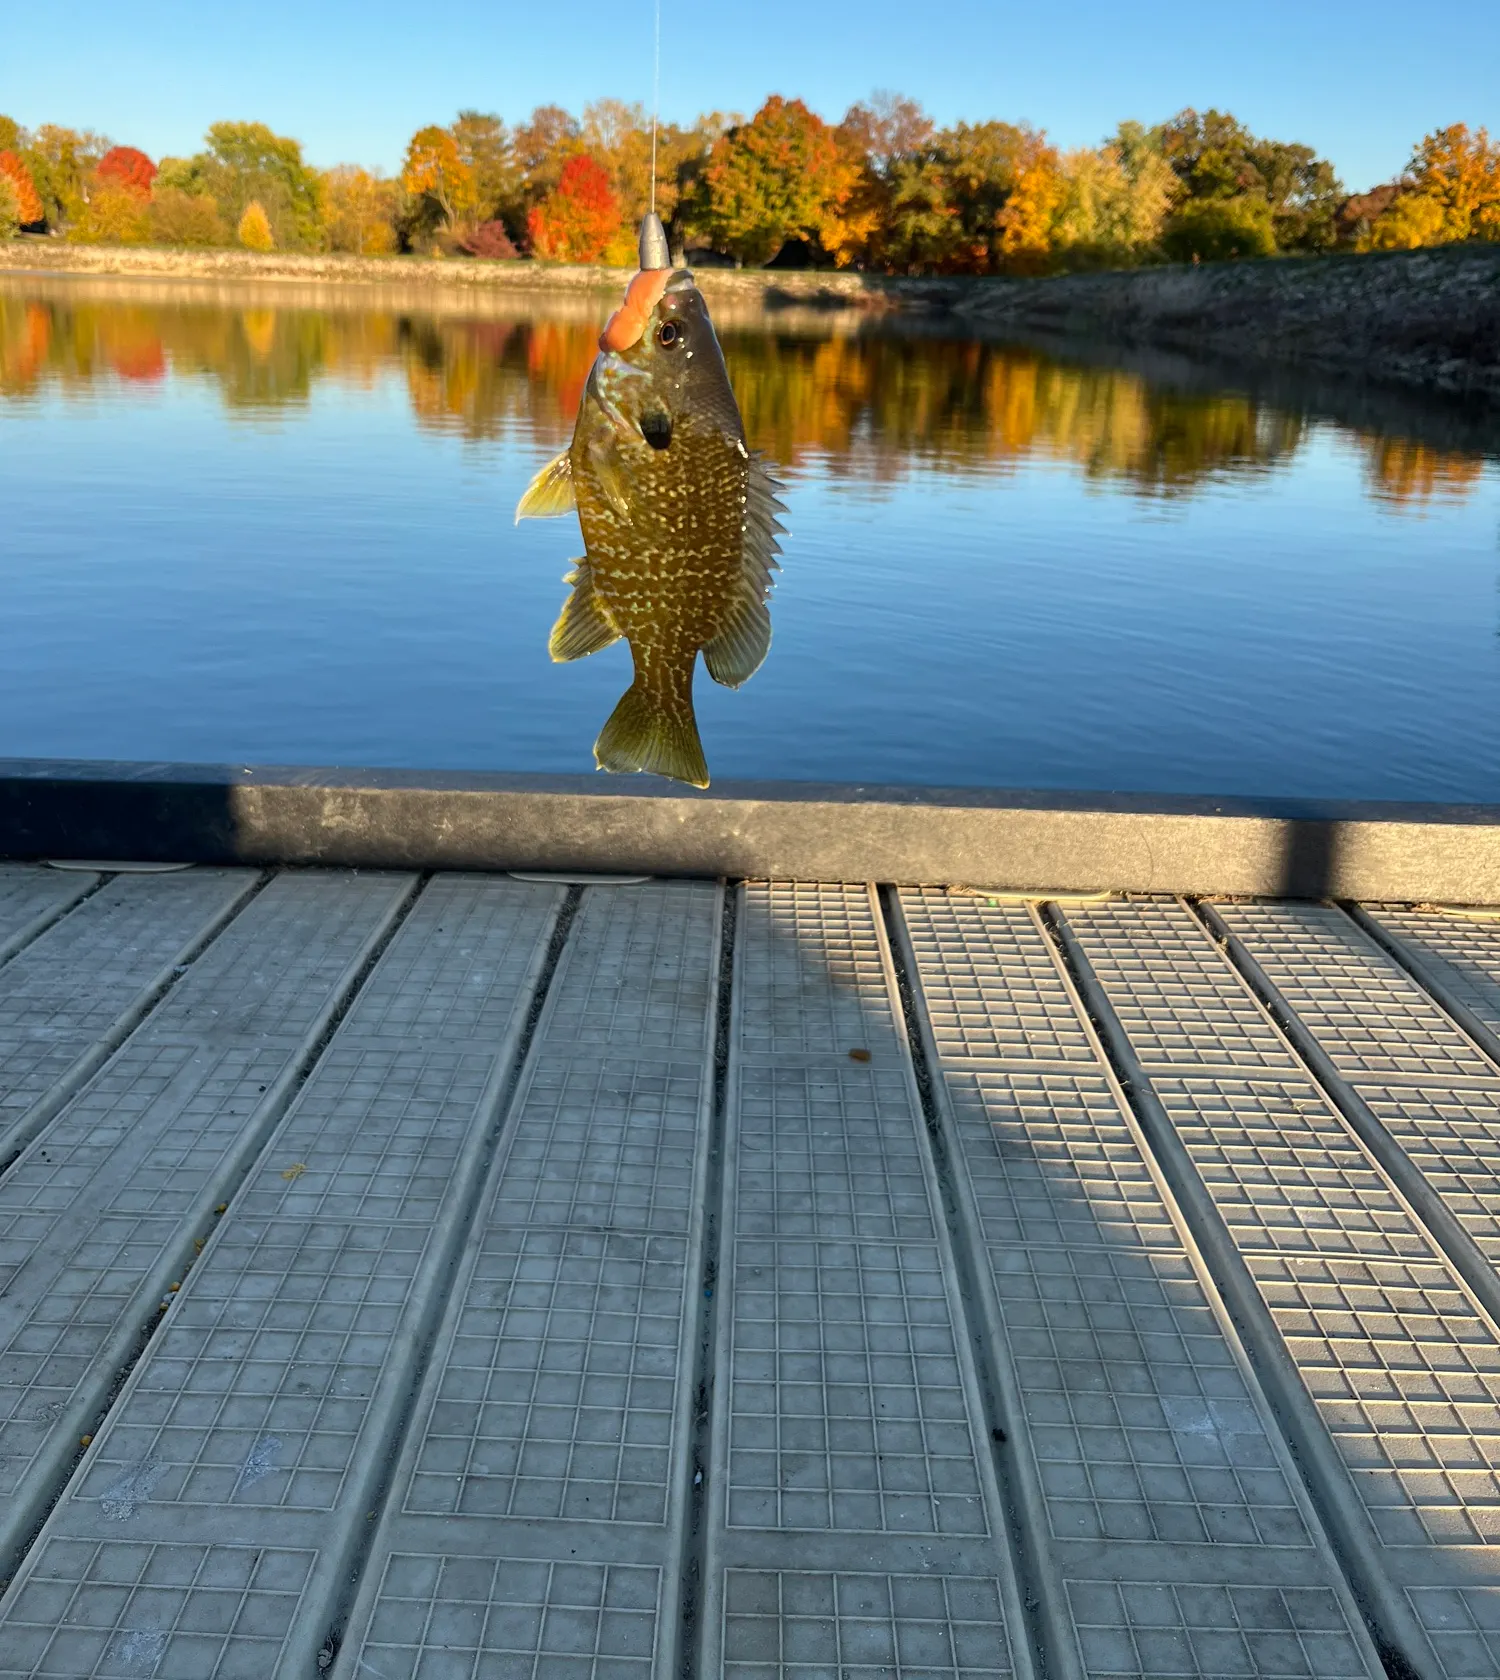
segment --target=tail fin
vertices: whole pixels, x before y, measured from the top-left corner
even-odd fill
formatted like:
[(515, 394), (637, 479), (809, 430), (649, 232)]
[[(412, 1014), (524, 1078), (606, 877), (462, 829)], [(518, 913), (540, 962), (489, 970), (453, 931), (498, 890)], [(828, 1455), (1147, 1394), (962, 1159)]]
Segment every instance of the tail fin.
[(709, 777), (691, 701), (691, 670), (686, 692), (674, 703), (642, 685), (639, 676), (622, 696), (595, 743), (595, 760), (600, 769), (617, 772), (649, 771), (699, 787), (708, 787)]

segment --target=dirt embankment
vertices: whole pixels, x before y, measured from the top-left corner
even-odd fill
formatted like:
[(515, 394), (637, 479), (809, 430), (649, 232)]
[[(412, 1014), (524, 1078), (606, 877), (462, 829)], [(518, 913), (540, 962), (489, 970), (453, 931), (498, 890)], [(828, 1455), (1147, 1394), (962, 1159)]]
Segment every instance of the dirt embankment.
[[(790, 310), (910, 312), (941, 318), (987, 337), (1035, 334), (1170, 349), (1248, 363), (1299, 366), (1436, 391), (1467, 393), (1500, 405), (1500, 245), (1407, 252), (1180, 266), (1040, 279), (904, 279), (840, 272), (701, 270), (699, 278), (711, 306), (730, 306), (738, 319)], [(547, 295), (553, 300), (624, 288), (628, 270), (446, 259), (92, 247), (24, 238), (0, 251), (0, 269), (227, 284), (292, 282), (324, 287), (348, 283), (448, 300)]]
[(1500, 245), (1405, 252), (1185, 266), (1048, 279), (981, 282), (949, 305), (956, 315), (988, 336), (1027, 331), (1174, 349), (1266, 364), (1297, 365), (1414, 387), (1475, 395), (1500, 405)]

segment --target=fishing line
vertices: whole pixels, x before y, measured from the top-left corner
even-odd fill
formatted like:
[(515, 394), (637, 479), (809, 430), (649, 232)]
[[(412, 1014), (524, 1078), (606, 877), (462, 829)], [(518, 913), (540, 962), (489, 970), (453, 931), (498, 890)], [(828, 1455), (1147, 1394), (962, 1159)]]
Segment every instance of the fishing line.
[(653, 106), (652, 110), (650, 208), (652, 215), (656, 213), (657, 179), (657, 138), (659, 103), (660, 39), (660, 0), (654, 0)]

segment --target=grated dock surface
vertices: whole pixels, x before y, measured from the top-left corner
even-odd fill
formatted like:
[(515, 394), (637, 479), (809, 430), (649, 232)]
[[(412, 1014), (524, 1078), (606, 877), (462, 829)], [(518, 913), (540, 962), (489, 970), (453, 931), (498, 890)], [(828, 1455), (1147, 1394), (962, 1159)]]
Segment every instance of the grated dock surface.
[(1027, 906), (932, 888), (777, 882), (565, 886), (472, 875), (223, 870), (115, 877), (0, 865), (0, 1679), (333, 1680), (877, 1680), (1493, 1680), (1500, 1667), (1500, 939), (1496, 925), (1405, 907), (1146, 900)]

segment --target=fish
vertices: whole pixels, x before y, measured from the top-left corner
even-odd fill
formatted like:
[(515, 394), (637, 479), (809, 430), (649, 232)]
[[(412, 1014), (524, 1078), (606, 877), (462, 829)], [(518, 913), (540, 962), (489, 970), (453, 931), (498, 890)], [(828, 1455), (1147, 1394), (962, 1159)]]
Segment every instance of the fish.
[(551, 633), (548, 652), (556, 663), (589, 657), (624, 637), (632, 653), (633, 679), (594, 743), (595, 764), (611, 773), (649, 771), (701, 788), (710, 782), (693, 704), (693, 684), (699, 652), (712, 680), (737, 689), (761, 667), (771, 643), (769, 598), (778, 564), (782, 486), (750, 447), (706, 304), (690, 270), (672, 270), (660, 221), (649, 214), (641, 226), (640, 268), (605, 328), (582, 396), (571, 445), (536, 474), (518, 504), (516, 519), (578, 513), (585, 552), (563, 580), (573, 586)]

